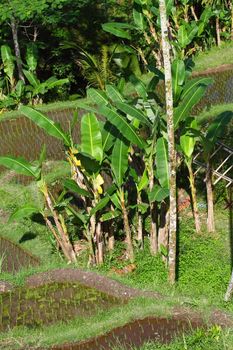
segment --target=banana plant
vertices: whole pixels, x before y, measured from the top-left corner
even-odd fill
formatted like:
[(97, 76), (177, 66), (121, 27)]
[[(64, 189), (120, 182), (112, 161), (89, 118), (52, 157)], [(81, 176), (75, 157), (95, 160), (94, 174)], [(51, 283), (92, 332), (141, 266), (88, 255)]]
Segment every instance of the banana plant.
[(67, 79), (57, 79), (55, 76), (51, 77), (44, 82), (40, 82), (36, 75), (36, 69), (38, 60), (38, 56), (37, 49), (34, 43), (27, 46), (26, 57), (26, 64), (24, 65), (28, 69), (24, 69), (23, 72), (29, 84), (25, 85), (23, 80), (19, 80), (17, 84), (14, 76), (15, 70), (15, 58), (12, 54), (10, 46), (4, 45), (1, 46), (1, 51), (2, 67), (5, 74), (5, 78), (2, 86), (2, 92), (0, 100), (0, 108), (13, 108), (19, 106), (23, 102), (27, 101), (31, 104), (36, 104), (42, 101), (41, 96), (45, 94), (50, 90), (58, 86), (68, 83), (70, 81)]
[(130, 227), (126, 201), (125, 189), (124, 188), (125, 176), (128, 169), (128, 162), (129, 142), (121, 136), (119, 136), (116, 141), (112, 152), (110, 165), (111, 167), (113, 178), (117, 188), (116, 195), (116, 199), (122, 212), (124, 226), (124, 230), (126, 235), (127, 253), (129, 259), (132, 263), (134, 260), (134, 252), (132, 240), (132, 233)]
[(12, 54), (11, 48), (7, 45), (2, 45), (1, 48), (1, 57), (3, 70), (6, 76), (7, 93), (9, 94), (13, 89), (15, 84), (14, 72), (15, 70), (15, 60), (13, 55)]
[(34, 43), (36, 42), (30, 42), (27, 46), (26, 50), (26, 54), (25, 59), (26, 59), (27, 69), (32, 72), (35, 73), (38, 63), (38, 49), (36, 44)]
[(45, 207), (38, 206), (27, 204), (13, 212), (9, 219), (10, 222), (31, 216), (32, 214), (39, 213), (43, 216), (44, 220), (58, 245), (61, 249), (68, 262), (76, 263), (76, 255), (69, 237), (64, 217), (58, 208), (57, 204), (53, 198), (49, 190), (42, 173), (42, 164), (45, 158), (45, 152), (43, 149), (39, 160), (33, 163), (31, 163), (22, 158), (20, 158), (9, 156), (4, 156), (0, 157), (0, 164), (20, 174), (33, 177), (37, 184), (38, 189), (43, 195), (45, 202)]
[(50, 90), (58, 86), (62, 86), (70, 81), (67, 79), (57, 79), (57, 78), (53, 76), (48, 79), (44, 82), (40, 82), (36, 75), (36, 74), (29, 70), (24, 69), (23, 72), (30, 85), (25, 85), (25, 89), (27, 92), (27, 96), (29, 100), (32, 105), (36, 104), (41, 101), (41, 96), (45, 94)]
[(205, 183), (206, 181), (207, 203), (208, 212), (207, 215), (207, 228), (209, 232), (215, 232), (214, 213), (214, 202), (213, 195), (212, 176), (212, 172), (211, 155), (215, 147), (217, 141), (223, 134), (227, 125), (233, 117), (233, 113), (230, 111), (226, 111), (217, 116), (209, 126), (207, 130), (206, 135), (200, 132), (199, 135), (200, 141), (202, 145), (203, 149), (203, 154), (206, 166), (206, 176)]
[(174, 42), (173, 45), (176, 51), (176, 57), (178, 57), (182, 59), (191, 55), (195, 49), (196, 48), (187, 49), (190, 44), (191, 44), (198, 33), (198, 26), (196, 21), (193, 21), (189, 22), (183, 22), (183, 24), (179, 26), (179, 28), (176, 35), (177, 41)]
[[(135, 86), (135, 91), (139, 97), (131, 101), (122, 96), (117, 88), (112, 85), (107, 85), (105, 93), (92, 89), (88, 89), (88, 99), (97, 105), (96, 111), (108, 118), (108, 121), (117, 127), (123, 137), (131, 143), (131, 148), (130, 157), (134, 159), (136, 153), (141, 152), (143, 166), (145, 170), (143, 179), (137, 169), (134, 178), (137, 191), (137, 206), (139, 223), (138, 234), (141, 247), (142, 245), (142, 233), (140, 224), (142, 217), (141, 209), (144, 208), (146, 203), (141, 203), (141, 192), (144, 186), (141, 188), (141, 181), (148, 177), (148, 184), (151, 192), (155, 184), (155, 164), (156, 144), (159, 120), (159, 106), (153, 97), (155, 97), (152, 85), (154, 86), (158, 83), (159, 79), (157, 70), (155, 70), (155, 75), (146, 87), (138, 78), (132, 76)], [(155, 199), (150, 204), (151, 227), (150, 231), (151, 243), (151, 253), (157, 254), (157, 241), (156, 210)], [(125, 210), (124, 193), (120, 191), (119, 199), (122, 200), (122, 211)], [(148, 133), (147, 141), (143, 140), (139, 135), (140, 130)], [(124, 227), (128, 230), (127, 237), (132, 236), (128, 229), (129, 226), (126, 219)], [(113, 149), (118, 146), (117, 142)], [(123, 217), (127, 217), (126, 213)], [(166, 157), (165, 162), (168, 161)], [(132, 161), (131, 168), (133, 167)], [(118, 181), (117, 185), (120, 186)]]
[(143, 225), (143, 217), (145, 213), (146, 213), (149, 206), (148, 203), (143, 202), (142, 196), (145, 191), (148, 187), (149, 180), (148, 178), (147, 169), (142, 170), (144, 165), (142, 161), (142, 159), (137, 160), (137, 159), (134, 154), (128, 158), (130, 158), (130, 165), (129, 163), (130, 169), (130, 176), (133, 178), (136, 190), (137, 197), (136, 204), (130, 207), (135, 208), (136, 208), (137, 214), (136, 231), (137, 229), (137, 242), (139, 250), (144, 248)]
[(25, 86), (22, 80), (19, 80), (12, 91), (7, 95), (2, 95), (0, 98), (0, 108), (5, 109), (11, 109), (18, 106), (21, 102), (25, 95)]
[(161, 53), (159, 47), (160, 37), (158, 29), (158, 21), (155, 20), (158, 18), (158, 13), (153, 1), (134, 0), (133, 4), (132, 23), (128, 24), (128, 23), (115, 22), (105, 23), (102, 26), (103, 30), (127, 42), (132, 41), (134, 37), (139, 38), (142, 47), (138, 47), (138, 42), (136, 42), (130, 46), (135, 47), (135, 52), (139, 55), (145, 67), (148, 65), (148, 59), (151, 55), (158, 66), (161, 66)]
[(196, 142), (196, 138), (194, 134), (193, 136), (190, 131), (190, 128), (196, 130), (198, 129), (197, 123), (195, 119), (193, 119), (188, 123), (186, 123), (187, 127), (186, 131), (180, 138), (180, 145), (184, 156), (184, 160), (189, 172), (189, 180), (191, 192), (193, 211), (194, 220), (195, 224), (196, 232), (199, 233), (201, 229), (200, 221), (197, 203), (196, 189), (195, 184), (195, 180), (192, 166), (193, 156), (195, 146)]
[(31, 107), (23, 106), (19, 109), (23, 114), (43, 129), (50, 135), (59, 139), (63, 142), (65, 150), (66, 158), (70, 165), (71, 171), (71, 179), (64, 182), (66, 189), (80, 196), (84, 212), (80, 207), (76, 212), (69, 207), (67, 210), (69, 215), (71, 214), (82, 219), (82, 223), (86, 231), (85, 235), (89, 243), (90, 251), (89, 264), (103, 263), (103, 237), (101, 223), (99, 219), (100, 216), (98, 212), (108, 204), (109, 198), (103, 196), (103, 187), (104, 181), (101, 175), (101, 169), (104, 158), (104, 149), (101, 130), (101, 125), (93, 113), (88, 113), (83, 116), (81, 120), (81, 140), (80, 144), (75, 144), (72, 135), (73, 127), (68, 134), (63, 131), (59, 125), (55, 123), (45, 115)]
[(184, 62), (182, 60), (176, 59), (172, 65), (172, 72), (174, 103), (174, 126), (176, 130), (180, 127), (181, 123), (184, 123), (185, 121), (190, 115), (193, 109), (205, 94), (207, 87), (214, 81), (210, 78), (201, 77), (189, 80), (189, 77), (192, 69), (192, 65), (190, 65), (190, 61), (188, 60)]
[(117, 193), (118, 203), (120, 203), (119, 207), (123, 215), (124, 227), (126, 235), (128, 253), (130, 260), (134, 259), (133, 254), (132, 235), (129, 222), (126, 202), (125, 197), (125, 193), (122, 181), (127, 169), (129, 142), (136, 147), (138, 147), (143, 150), (147, 143), (140, 137), (138, 129), (136, 125), (138, 123), (133, 123), (134, 120), (150, 127), (151, 123), (146, 114), (139, 110), (132, 104), (127, 103), (116, 87), (112, 85), (106, 85), (106, 92), (101, 92), (90, 88), (87, 93), (90, 100), (97, 105), (96, 111), (105, 116), (111, 124), (119, 130), (120, 134), (117, 136), (110, 161), (114, 181), (116, 184), (118, 189)]

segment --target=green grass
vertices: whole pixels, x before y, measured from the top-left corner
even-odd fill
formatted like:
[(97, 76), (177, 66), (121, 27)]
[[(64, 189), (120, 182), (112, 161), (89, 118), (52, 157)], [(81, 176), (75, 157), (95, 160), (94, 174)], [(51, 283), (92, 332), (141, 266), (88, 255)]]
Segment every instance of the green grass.
[(223, 43), (220, 47), (214, 47), (209, 50), (204, 52), (200, 52), (194, 59), (195, 63), (195, 71), (203, 71), (210, 68), (214, 68), (225, 64), (233, 64), (233, 45), (232, 41), (227, 43)]
[[(206, 233), (204, 224), (202, 234), (196, 235), (192, 218), (183, 217), (179, 224), (179, 232), (178, 247), (179, 251), (178, 272), (178, 280), (175, 286), (170, 286), (167, 281), (167, 271), (160, 257), (154, 257), (149, 254), (149, 244), (146, 243), (145, 251), (136, 251), (136, 264), (137, 268), (133, 273), (122, 276), (118, 276), (111, 271), (112, 267), (116, 266), (120, 269), (119, 256), (121, 255), (120, 248), (118, 253), (106, 259), (105, 264), (100, 270), (103, 274), (110, 270), (110, 276), (115, 278), (122, 282), (134, 287), (157, 291), (162, 294), (181, 301), (188, 305), (202, 307), (202, 308), (209, 307), (214, 304), (217, 307), (233, 311), (233, 301), (226, 305), (223, 301), (223, 297), (229, 281), (231, 271), (230, 258), (229, 225), (228, 211), (224, 211), (222, 208), (224, 204), (219, 204), (218, 210), (216, 210), (216, 227), (217, 233), (213, 235)], [(200, 212), (203, 224), (205, 221), (205, 209)], [(190, 210), (184, 215), (191, 215)]]

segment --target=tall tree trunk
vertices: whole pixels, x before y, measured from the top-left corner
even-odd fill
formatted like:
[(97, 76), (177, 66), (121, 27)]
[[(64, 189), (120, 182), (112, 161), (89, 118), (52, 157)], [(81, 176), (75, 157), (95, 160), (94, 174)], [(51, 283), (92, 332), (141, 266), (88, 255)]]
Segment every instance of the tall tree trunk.
[(126, 210), (125, 203), (124, 192), (125, 191), (121, 190), (121, 205), (123, 216), (124, 228), (126, 236), (127, 249), (127, 253), (131, 263), (135, 262), (134, 261), (134, 252), (133, 250), (132, 237), (129, 222), (127, 208)]
[(207, 199), (207, 228), (210, 233), (215, 231), (214, 214), (213, 194), (212, 181), (212, 171), (211, 167), (210, 160), (207, 161), (206, 180)]
[(216, 40), (217, 46), (220, 46), (221, 44), (220, 29), (219, 17), (217, 15), (216, 19), (216, 23), (215, 21), (216, 27)]
[(189, 178), (191, 193), (192, 199), (193, 213), (195, 225), (196, 232), (199, 233), (201, 229), (199, 214), (197, 204), (197, 200), (195, 183), (192, 166), (191, 164), (187, 163), (187, 165), (189, 173)]
[(176, 196), (176, 160), (175, 141), (174, 132), (173, 109), (172, 79), (171, 72), (170, 49), (168, 38), (168, 29), (167, 22), (166, 7), (165, 0), (159, 0), (159, 7), (161, 24), (162, 44), (164, 65), (165, 81), (165, 89), (167, 122), (168, 144), (169, 171), (170, 181), (170, 194), (169, 198), (170, 202), (169, 229), (169, 247), (168, 258), (169, 276), (169, 280), (171, 283), (175, 283), (176, 273), (176, 241), (177, 219)]
[(16, 61), (18, 72), (19, 80), (22, 80), (25, 84), (25, 81), (23, 73), (21, 56), (19, 44), (18, 37), (18, 25), (14, 17), (12, 17), (11, 20), (11, 27), (13, 39), (15, 56), (16, 57)]

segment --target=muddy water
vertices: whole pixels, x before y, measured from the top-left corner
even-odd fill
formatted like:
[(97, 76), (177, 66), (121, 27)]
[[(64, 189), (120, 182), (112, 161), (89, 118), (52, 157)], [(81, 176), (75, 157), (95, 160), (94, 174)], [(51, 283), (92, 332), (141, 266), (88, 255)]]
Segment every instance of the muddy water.
[(205, 95), (200, 102), (195, 108), (195, 113), (200, 113), (204, 108), (208, 108), (213, 105), (233, 103), (233, 66), (225, 69), (221, 71), (215, 70), (211, 70), (205, 74), (204, 72), (195, 74), (195, 77), (209, 77), (213, 79), (213, 83), (207, 89)]
[(141, 346), (146, 342), (151, 341), (156, 341), (160, 343), (168, 343), (173, 340), (177, 336), (182, 334), (185, 332), (190, 332), (195, 329), (203, 327), (203, 323), (199, 320), (191, 321), (186, 318), (162, 318), (149, 317), (131, 322), (121, 327), (116, 328), (105, 334), (85, 341), (61, 345), (52, 346), (51, 349), (56, 350), (112, 350), (121, 346), (127, 349), (137, 348)]
[(124, 303), (120, 299), (109, 295), (78, 283), (73, 283), (67, 282), (65, 283), (55, 283), (47, 284), (37, 288), (19, 288), (12, 291), (0, 294), (0, 332), (16, 326), (20, 326), (35, 327), (55, 323), (60, 321), (64, 322), (73, 318), (76, 316), (89, 316), (100, 310)]
[(2, 257), (3, 261), (1, 267), (1, 271), (4, 272), (16, 273), (18, 271), (22, 268), (26, 268), (30, 266), (38, 266), (40, 262), (39, 259), (34, 256), (28, 252), (18, 245), (8, 239), (4, 238), (0, 236), (0, 257)]
[[(41, 151), (42, 145), (46, 145), (47, 160), (59, 160), (64, 159), (64, 149), (61, 141), (47, 134), (44, 130), (40, 128), (27, 118), (22, 116), (12, 119), (0, 121), (0, 155), (12, 155), (18, 157), (20, 156), (30, 161), (37, 159)], [(70, 123), (73, 117), (74, 109), (65, 109), (60, 111), (56, 111), (45, 113), (54, 121), (59, 123), (65, 131), (68, 131)], [(31, 181), (32, 179), (28, 177), (17, 175), (14, 180), (26, 183)], [(79, 140), (79, 128), (76, 128), (74, 135), (75, 140)], [(4, 167), (0, 167), (0, 172), (6, 169)]]

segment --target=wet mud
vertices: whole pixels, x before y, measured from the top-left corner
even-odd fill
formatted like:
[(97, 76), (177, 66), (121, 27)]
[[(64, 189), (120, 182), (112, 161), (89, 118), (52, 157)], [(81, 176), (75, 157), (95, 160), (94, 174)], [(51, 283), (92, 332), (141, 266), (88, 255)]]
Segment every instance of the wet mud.
[(78, 283), (67, 282), (65, 283), (53, 283), (44, 285), (37, 288), (27, 288), (29, 287), (18, 288), (11, 291), (0, 294), (0, 331), (4, 331), (12, 328), (16, 326), (25, 326), (31, 328), (55, 323), (68, 321), (77, 316), (81, 316), (84, 317), (92, 315), (100, 310), (106, 309), (116, 305), (120, 305), (126, 302), (118, 298), (99, 291), (93, 288), (87, 287)]
[(40, 260), (22, 248), (22, 247), (8, 239), (0, 236), (0, 256), (2, 260), (1, 265), (1, 272), (6, 272), (15, 273), (19, 271), (19, 270), (23, 268), (27, 268), (31, 266), (37, 266), (40, 264)]
[[(115, 328), (103, 335), (89, 339), (85, 341), (74, 343), (59, 345), (54, 345), (49, 349), (53, 350), (113, 350), (114, 348), (122, 346), (126, 349), (132, 350), (132, 346), (137, 348), (141, 346), (146, 342), (151, 341), (156, 341), (160, 343), (169, 343), (176, 337), (186, 332), (190, 332), (195, 329), (200, 328), (205, 326), (202, 320), (197, 320), (193, 321), (186, 318), (165, 318), (147, 317), (147, 318), (136, 320), (121, 327)], [(39, 348), (42, 350), (46, 348)]]

